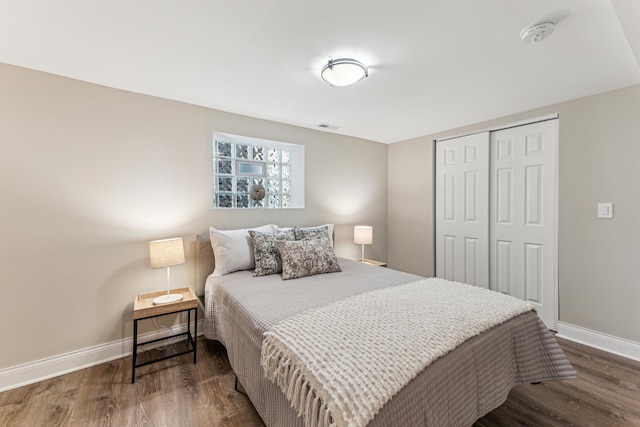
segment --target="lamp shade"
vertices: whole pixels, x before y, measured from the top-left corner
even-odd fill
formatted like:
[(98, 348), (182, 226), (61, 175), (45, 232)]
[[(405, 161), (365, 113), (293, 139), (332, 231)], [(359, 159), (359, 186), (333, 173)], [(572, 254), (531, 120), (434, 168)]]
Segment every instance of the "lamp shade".
[(169, 267), (185, 263), (183, 240), (182, 238), (170, 238), (172, 239), (167, 239), (152, 241), (150, 243), (150, 263), (152, 268), (162, 268)]
[(355, 226), (354, 231), (354, 244), (360, 244), (364, 245), (373, 243), (373, 228), (370, 226)]

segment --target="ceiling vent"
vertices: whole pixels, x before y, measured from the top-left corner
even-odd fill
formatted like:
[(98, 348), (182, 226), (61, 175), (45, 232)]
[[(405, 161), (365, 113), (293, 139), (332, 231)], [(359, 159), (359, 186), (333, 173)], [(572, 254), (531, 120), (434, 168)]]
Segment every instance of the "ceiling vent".
[(322, 123), (317, 125), (318, 128), (336, 130), (340, 128), (340, 126), (330, 124)]

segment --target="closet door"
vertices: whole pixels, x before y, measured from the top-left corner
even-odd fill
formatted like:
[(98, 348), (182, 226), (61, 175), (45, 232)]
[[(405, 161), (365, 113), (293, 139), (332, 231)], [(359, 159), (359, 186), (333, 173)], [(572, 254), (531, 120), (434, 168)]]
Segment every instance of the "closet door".
[(489, 132), (436, 142), (436, 276), (447, 279), (488, 288), (489, 284), (489, 155)]
[(491, 216), (490, 239), (490, 288), (519, 298), (532, 303), (548, 328), (556, 330), (557, 314), (556, 210), (557, 154), (557, 119), (496, 131), (491, 134), (491, 175), (490, 206)]

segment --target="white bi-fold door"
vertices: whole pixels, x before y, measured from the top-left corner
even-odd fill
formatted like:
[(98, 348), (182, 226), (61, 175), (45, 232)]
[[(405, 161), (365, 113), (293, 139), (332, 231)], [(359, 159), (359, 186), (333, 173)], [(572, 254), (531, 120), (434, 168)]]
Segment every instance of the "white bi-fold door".
[[(557, 316), (557, 149), (558, 119), (438, 142), (436, 146), (436, 276), (482, 286), (520, 298), (534, 305), (540, 317), (550, 329), (556, 330)], [(476, 177), (483, 177), (485, 168), (487, 180), (469, 178), (470, 167), (463, 163), (465, 146), (473, 140), (478, 144), (477, 153), (486, 153), (484, 165), (474, 165)], [(487, 211), (476, 214), (477, 221), (469, 221), (472, 217), (465, 214), (472, 193), (479, 199), (471, 204)], [(468, 249), (473, 246), (483, 252), (478, 254)], [(486, 269), (481, 268), (478, 263), (484, 263)], [(486, 243), (482, 240), (486, 234)]]
[(529, 302), (536, 307), (538, 314), (550, 329), (556, 330), (557, 316), (557, 243), (556, 231), (557, 191), (557, 119), (498, 131), (491, 134), (491, 182), (490, 197), (492, 209), (490, 213), (491, 222), (490, 229), (490, 277), (491, 289), (506, 293)]
[(436, 276), (447, 279), (489, 288), (489, 133), (485, 132), (436, 143)]

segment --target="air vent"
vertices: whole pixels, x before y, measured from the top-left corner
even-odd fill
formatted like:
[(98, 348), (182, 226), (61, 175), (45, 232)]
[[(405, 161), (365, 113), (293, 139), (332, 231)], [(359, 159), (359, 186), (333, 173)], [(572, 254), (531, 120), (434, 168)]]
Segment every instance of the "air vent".
[(340, 126), (330, 124), (322, 123), (317, 125), (318, 128), (336, 130), (340, 128)]

